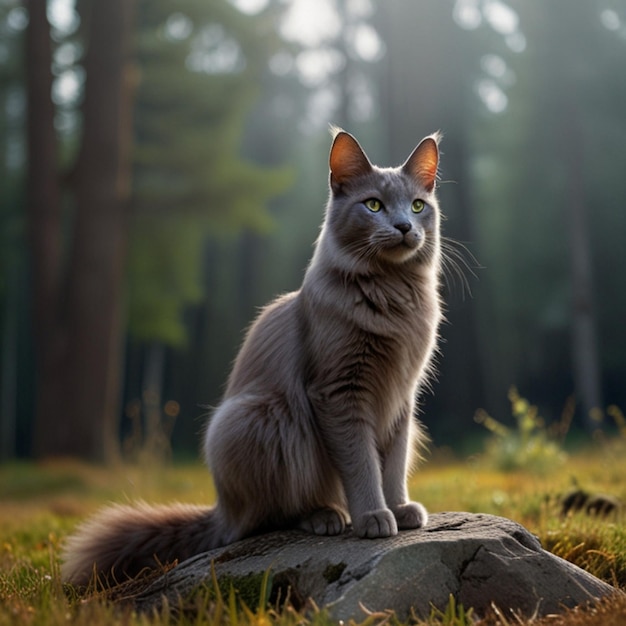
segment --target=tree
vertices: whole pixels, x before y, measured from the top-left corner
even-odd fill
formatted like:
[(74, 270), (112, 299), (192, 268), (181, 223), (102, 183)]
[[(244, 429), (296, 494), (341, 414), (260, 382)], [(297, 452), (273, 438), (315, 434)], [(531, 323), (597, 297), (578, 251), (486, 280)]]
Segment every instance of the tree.
[(63, 259), (63, 228), (58, 154), (53, 123), (54, 111), (51, 99), (51, 48), (45, 2), (29, 2), (31, 21), (28, 29), (29, 177), (28, 188), (31, 195), (28, 206), (33, 266), (33, 290), (38, 384), (33, 448), (36, 456), (71, 455), (97, 461), (110, 461), (117, 456), (117, 421), (123, 327), (123, 279), (128, 235), (127, 214), (130, 185), (130, 163), (132, 92), (130, 57), (134, 2), (127, 0), (113, 0), (107, 3), (92, 2), (85, 5), (90, 12), (85, 66), (86, 78), (81, 150), (70, 178), (74, 216), (68, 264)]
[[(550, 110), (554, 116), (544, 138), (551, 145), (550, 154), (559, 165), (560, 175), (566, 182), (565, 193), (555, 194), (555, 206), (559, 207), (563, 221), (568, 227), (570, 302), (570, 357), (574, 390), (580, 409), (580, 423), (589, 433), (598, 428), (592, 413), (603, 408), (602, 370), (597, 332), (597, 313), (592, 252), (592, 238), (588, 220), (588, 213), (595, 181), (586, 178), (588, 141), (583, 128), (584, 124), (594, 125), (594, 106), (586, 97), (595, 81), (585, 70), (585, 51), (595, 57), (599, 38), (608, 34), (599, 30), (599, 24), (589, 32), (589, 26), (595, 16), (593, 8), (580, 4), (573, 7), (558, 0), (545, 9), (553, 26), (549, 34), (540, 25), (539, 16), (531, 14), (529, 22), (535, 27), (537, 36), (536, 44), (543, 53), (544, 65), (538, 72), (546, 86), (562, 79), (561, 88), (553, 91)], [(564, 44), (553, 50), (549, 42), (555, 36)], [(566, 21), (561, 19), (563, 9), (569, 9)], [(576, 38), (579, 44), (569, 45)]]
[(36, 363), (39, 382), (36, 409), (41, 428), (39, 436), (41, 443), (34, 447), (44, 453), (44, 441), (54, 424), (53, 416), (62, 403), (63, 396), (58, 376), (65, 349), (60, 330), (59, 300), (61, 292), (61, 201), (57, 165), (58, 146), (54, 126), (54, 107), (51, 99), (52, 77), (51, 72), (52, 56), (50, 35), (46, 12), (46, 3), (32, 1), (28, 3), (29, 25), (26, 34), (27, 101), (28, 105), (27, 131), (28, 135), (27, 207), (30, 238)]
[(22, 131), (25, 125), (23, 70), (24, 66), (24, 55), (23, 34), (28, 20), (25, 8), (11, 3), (0, 3), (0, 28), (2, 32), (2, 59), (0, 65), (0, 150), (4, 156), (0, 160), (0, 461), (14, 457), (18, 451), (17, 438), (21, 430), (18, 420), (20, 387), (23, 392), (28, 385), (29, 376), (19, 372), (20, 350), (22, 343), (30, 337), (32, 331), (26, 316), (22, 314), (27, 288), (22, 239), (24, 235), (23, 209), (24, 205), (22, 172), (25, 147), (25, 138)]
[[(188, 0), (183, 3), (173, 0), (139, 2), (137, 60), (141, 77), (136, 100), (131, 235), (128, 281), (129, 367), (132, 383), (127, 386), (126, 400), (134, 406), (150, 387), (150, 397), (161, 397), (167, 371), (175, 369), (166, 388), (184, 408), (176, 433), (188, 432), (196, 445), (197, 423), (187, 417), (221, 387), (230, 354), (216, 349), (227, 337), (234, 346), (243, 324), (229, 290), (238, 280), (239, 259), (226, 259), (218, 240), (230, 237), (233, 247), (238, 235), (265, 232), (273, 225), (268, 204), (291, 183), (291, 169), (259, 164), (243, 155), (244, 132), (270, 57), (279, 43), (270, 26), (274, 13), (268, 10), (251, 18), (223, 0)], [(192, 324), (189, 320), (206, 319), (227, 307), (227, 325)], [(229, 278), (208, 290), (206, 274), (216, 272)], [(220, 358), (219, 379), (206, 375), (206, 363)], [(206, 267), (207, 256), (216, 267)], [(146, 431), (146, 440), (154, 436)]]
[[(614, 87), (621, 41), (602, 26), (602, 9), (580, 2), (566, 4), (557, 1), (548, 5), (510, 1), (527, 42), (520, 53), (501, 45), (501, 60), (515, 76), (506, 112), (488, 124), (482, 119), (476, 130), (484, 134), (476, 150), (484, 162), (490, 161), (489, 177), (477, 182), (485, 207), (481, 219), (494, 297), (494, 326), (500, 371), (521, 387), (532, 387), (535, 400), (559, 410), (566, 396), (574, 392), (579, 406), (578, 424), (590, 431), (597, 427), (589, 414), (603, 405), (604, 352), (618, 341), (620, 324), (605, 327), (611, 345), (602, 346), (597, 327), (602, 312), (622, 310), (618, 275), (607, 271), (608, 242), (624, 223), (619, 211), (611, 210), (613, 200), (596, 201), (607, 190), (621, 187), (611, 159), (606, 158), (605, 142), (619, 144), (624, 94)], [(603, 297), (595, 279), (607, 276)], [(605, 264), (604, 273), (595, 269), (597, 263)]]
[(464, 3), (473, 19), (470, 35), (482, 49), (473, 62), (473, 86), (487, 105), (482, 113), (474, 111), (468, 143), (475, 201), (479, 258), (485, 266), (477, 292), (482, 348), (487, 355), (489, 387), (504, 397), (507, 386), (515, 383), (542, 406), (542, 414), (557, 417), (568, 396), (574, 392), (579, 405), (578, 425), (589, 430), (598, 427), (589, 416), (591, 409), (601, 407), (603, 394), (616, 402), (622, 396), (623, 359), (617, 355), (625, 339), (621, 322), (625, 309), (623, 276), (612, 270), (611, 250), (622, 245), (620, 237), (626, 223), (616, 200), (623, 195), (624, 183), (612, 154), (618, 152), (626, 132), (621, 111), (626, 101), (623, 81), (615, 81), (625, 51), (618, 12), (582, 2), (554, 2), (547, 5), (512, 0), (505, 2)]
[[(70, 39), (68, 33), (50, 32), (45, 3), (32, 2), (27, 48), (29, 123), (28, 219), (32, 259), (37, 375), (37, 400), (33, 449), (38, 456), (70, 454), (98, 461), (112, 460), (118, 455), (119, 401), (127, 323), (131, 336), (130, 363), (139, 351), (144, 375), (131, 372), (128, 381), (140, 381), (126, 395), (141, 394), (142, 380), (159, 381), (168, 365), (162, 346), (183, 349), (187, 341), (186, 311), (203, 297), (203, 262), (208, 235), (264, 230), (272, 223), (266, 205), (291, 182), (289, 170), (259, 166), (240, 157), (246, 117), (256, 97), (261, 76), (278, 40), (272, 33), (275, 5), (252, 19), (224, 0), (149, 1), (104, 3), (82, 0), (77, 3), (82, 25), (78, 46), (72, 42), (73, 68), (86, 76), (82, 106), (76, 97), (65, 112), (51, 101), (51, 67), (59, 68), (58, 53)], [(54, 128), (61, 112), (73, 122), (60, 141)], [(81, 46), (88, 52), (81, 60)]]

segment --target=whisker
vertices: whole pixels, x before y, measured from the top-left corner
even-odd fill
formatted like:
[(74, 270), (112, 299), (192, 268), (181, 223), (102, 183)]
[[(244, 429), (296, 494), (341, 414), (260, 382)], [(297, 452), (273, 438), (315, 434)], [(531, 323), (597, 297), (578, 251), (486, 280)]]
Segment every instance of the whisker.
[(442, 255), (442, 264), (445, 283), (449, 292), (458, 281), (461, 286), (461, 292), (463, 297), (467, 294), (472, 298), (472, 293), (467, 273), (477, 279), (477, 275), (474, 269), (480, 269), (480, 265), (469, 249), (462, 243), (447, 237), (442, 237), (440, 243)]
[(477, 279), (477, 275), (474, 270), (477, 269), (483, 269), (473, 254), (465, 245), (455, 240), (444, 238), (441, 243), (442, 249), (448, 257), (458, 261), (461, 266)]

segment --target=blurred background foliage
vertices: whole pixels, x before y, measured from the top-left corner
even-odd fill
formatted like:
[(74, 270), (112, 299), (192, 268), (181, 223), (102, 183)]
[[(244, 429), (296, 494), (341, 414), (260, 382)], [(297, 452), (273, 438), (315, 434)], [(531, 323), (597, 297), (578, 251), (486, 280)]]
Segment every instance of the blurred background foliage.
[[(575, 431), (587, 438), (601, 424), (605, 405), (626, 406), (626, 274), (623, 261), (626, 229), (624, 160), (626, 156), (626, 2), (622, 0), (420, 0), (125, 0), (118, 20), (99, 17), (97, 0), (47, 0), (45, 34), (35, 29), (43, 1), (0, 0), (0, 322), (1, 378), (0, 457), (72, 455), (103, 461), (167, 438), (177, 456), (195, 455), (208, 406), (217, 403), (242, 335), (258, 308), (275, 295), (298, 287), (318, 232), (327, 195), (328, 123), (340, 124), (358, 137), (374, 163), (401, 163), (421, 137), (439, 128), (444, 134), (440, 194), (446, 236), (467, 246), (458, 263), (466, 279), (449, 270), (445, 290), (449, 322), (443, 327), (439, 377), (423, 404), (423, 417), (437, 445), (461, 448), (484, 429), (472, 419), (479, 408), (504, 423), (510, 413), (507, 394), (512, 383), (535, 404), (546, 422), (559, 422), (566, 406)], [(46, 389), (46, 340), (60, 329), (60, 351), (51, 368), (57, 375), (72, 362), (54, 400), (41, 401)], [(36, 131), (43, 99), (51, 102), (48, 145)], [(41, 267), (53, 270), (52, 304), (41, 304)], [(117, 209), (98, 214), (88, 198), (103, 199), (101, 189), (110, 189)], [(89, 311), (94, 323), (75, 333), (70, 309)], [(40, 245), (51, 238), (60, 251), (55, 264), (46, 263)], [(105, 154), (121, 155), (113, 177), (103, 183)], [(108, 266), (123, 268), (108, 281), (91, 268), (106, 257)], [(50, 89), (37, 92), (34, 60), (50, 78)], [(38, 182), (37, 165), (43, 159), (53, 173), (45, 190)], [(98, 317), (107, 317), (109, 332), (98, 350)], [(115, 131), (94, 140), (100, 121), (109, 118)], [(102, 225), (103, 216), (117, 215), (114, 237)], [(90, 289), (80, 288), (72, 270), (78, 265)], [(95, 443), (86, 446), (84, 424), (95, 433)], [(92, 96), (107, 80), (120, 89), (110, 90)], [(122, 49), (116, 66), (106, 55)], [(49, 316), (56, 316), (56, 330), (47, 331)], [(80, 309), (83, 297), (101, 301)], [(54, 228), (41, 226), (55, 214)], [(32, 197), (43, 190), (35, 211)], [(99, 233), (85, 243), (84, 232)], [(49, 209), (59, 196), (59, 212)]]

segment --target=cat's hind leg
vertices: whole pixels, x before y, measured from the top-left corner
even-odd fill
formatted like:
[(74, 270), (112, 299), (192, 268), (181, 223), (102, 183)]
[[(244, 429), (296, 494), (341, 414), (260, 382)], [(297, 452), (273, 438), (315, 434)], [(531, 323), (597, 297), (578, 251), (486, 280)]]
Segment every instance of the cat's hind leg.
[(341, 510), (330, 507), (327, 507), (317, 510), (306, 516), (297, 524), (298, 528), (317, 535), (337, 535), (343, 533), (346, 527), (347, 522), (346, 515)]
[(341, 511), (343, 500), (341, 486), (322, 450), (312, 429), (303, 404), (294, 406), (279, 394), (260, 394), (244, 393), (226, 399), (215, 412), (206, 433), (205, 454), (215, 482), (218, 495), (218, 504), (238, 538), (257, 532), (296, 527), (318, 534), (338, 534), (345, 528), (346, 518)]

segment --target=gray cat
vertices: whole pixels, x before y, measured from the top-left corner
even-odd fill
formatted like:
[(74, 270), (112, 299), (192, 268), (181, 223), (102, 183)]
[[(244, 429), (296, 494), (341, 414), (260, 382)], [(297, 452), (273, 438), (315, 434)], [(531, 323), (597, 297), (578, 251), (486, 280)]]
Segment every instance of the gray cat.
[(219, 496), (215, 507), (118, 505), (106, 509), (84, 524), (67, 542), (62, 573), (65, 580), (84, 586), (95, 573), (110, 581), (121, 581), (147, 567), (182, 559), (257, 533), (296, 527), (319, 535), (338, 535), (350, 521), (357, 536), (379, 538), (395, 535), (399, 529), (421, 528), (428, 521), (425, 508), (408, 498), (406, 479), (422, 434), (414, 413), (417, 392), (430, 373), (440, 319), (439, 278), (441, 267), (439, 212), (435, 192), (439, 155), (437, 134), (424, 139), (400, 168), (382, 168), (372, 165), (356, 140), (344, 131), (336, 130), (330, 154), (330, 196), (320, 237), (300, 290), (281, 297), (265, 308), (251, 327), (236, 360), (222, 403), (216, 408), (206, 432), (204, 450)]

